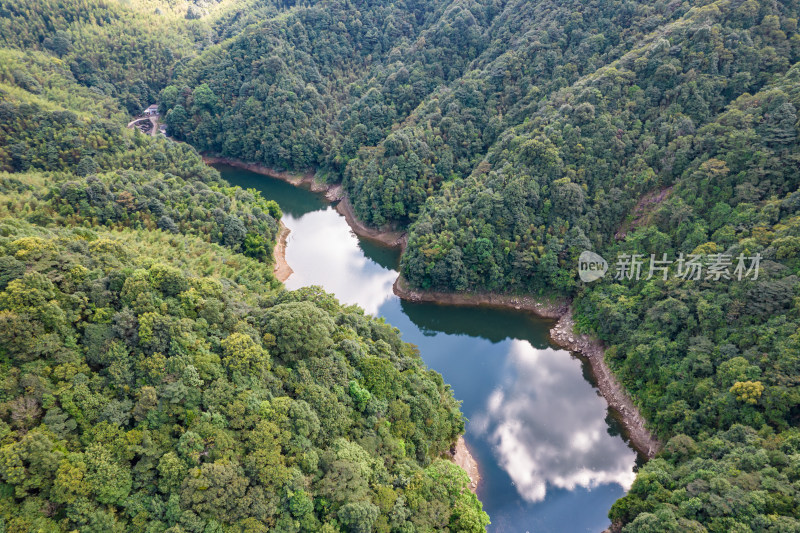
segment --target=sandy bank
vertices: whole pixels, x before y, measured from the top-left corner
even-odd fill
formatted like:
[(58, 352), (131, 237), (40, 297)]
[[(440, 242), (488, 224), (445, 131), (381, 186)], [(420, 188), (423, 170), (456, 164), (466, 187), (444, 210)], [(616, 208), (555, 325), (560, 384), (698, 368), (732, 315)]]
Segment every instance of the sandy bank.
[(284, 225), (283, 222), (280, 222), (280, 229), (276, 241), (276, 245), (274, 249), (274, 259), (275, 263), (274, 274), (277, 279), (282, 282), (285, 282), (293, 272), (292, 268), (288, 264), (285, 256), (287, 239), (290, 232), (289, 228)]
[(578, 354), (587, 360), (597, 383), (598, 388), (610, 407), (619, 415), (619, 419), (632, 446), (640, 453), (648, 458), (652, 458), (662, 446), (646, 427), (645, 421), (629, 396), (607, 365), (604, 359), (605, 348), (600, 341), (587, 335), (577, 335), (574, 331), (574, 321), (571, 308), (568, 301), (541, 302), (530, 296), (520, 296), (485, 293), (450, 293), (427, 291), (410, 288), (401, 275), (393, 285), (393, 292), (402, 299), (414, 302), (427, 302), (451, 305), (489, 306), (507, 308), (531, 312), (541, 317), (558, 320), (550, 332), (550, 337), (554, 344)]
[(474, 493), (476, 492), (480, 479), (478, 464), (470, 452), (462, 434), (452, 448), (449, 453), (451, 459), (454, 463), (462, 468), (467, 473), (470, 480), (468, 487)]

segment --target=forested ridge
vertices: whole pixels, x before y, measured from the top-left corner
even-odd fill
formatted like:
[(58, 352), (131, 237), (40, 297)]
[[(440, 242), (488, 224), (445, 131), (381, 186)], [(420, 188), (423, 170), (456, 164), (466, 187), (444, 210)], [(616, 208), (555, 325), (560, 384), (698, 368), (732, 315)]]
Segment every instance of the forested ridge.
[[(342, 179), (357, 214), (369, 224), (406, 227), (410, 235), (401, 270), (412, 285), (435, 290), (516, 292), (573, 296), (579, 326), (608, 343), (607, 361), (633, 396), (654, 431), (667, 442), (664, 453), (642, 469), (630, 493), (610, 510), (615, 526), (626, 531), (790, 531), (798, 528), (796, 457), (798, 318), (798, 110), (799, 105), (797, 2), (680, 2), (676, 3), (453, 3), (437, 16), (413, 25), (380, 53), (367, 45), (365, 28), (347, 28), (354, 5), (326, 4), (325, 16), (313, 17), (320, 4), (264, 24), (207, 50), (178, 74), (165, 91), (169, 126), (204, 149), (280, 168), (314, 168), (331, 181)], [(677, 257), (681, 253), (763, 256), (758, 280), (613, 280), (614, 258), (622, 253)], [(577, 257), (584, 249), (598, 252), (611, 262), (611, 275), (593, 285), (583, 285), (576, 276)], [(246, 39), (268, 35), (277, 41), (272, 71), (248, 70)], [(226, 124), (240, 124), (247, 133), (232, 147), (225, 146)], [(314, 37), (331, 44), (336, 37), (341, 53), (332, 57), (313, 47)], [(448, 71), (436, 72), (436, 55), (452, 57)], [(423, 40), (427, 55), (417, 63)], [(460, 26), (444, 40), (433, 40)]]
[[(1, 39), (0, 90), (10, 106), (0, 107), (0, 166), (13, 173), (4, 183), (9, 198), (0, 209), (35, 227), (103, 227), (199, 240), (238, 259), (218, 274), (253, 288), (252, 266), (268, 260), (280, 209), (253, 194), (225, 187), (186, 147), (121, 133), (121, 108), (132, 113), (157, 100), (171, 135), (204, 151), (284, 170), (315, 170), (319, 178), (342, 183), (358, 216), (367, 224), (409, 231), (401, 273), (415, 287), (441, 291), (492, 291), (572, 298), (578, 327), (607, 343), (606, 359), (666, 447), (660, 456), (642, 468), (630, 492), (610, 509), (615, 528), (625, 531), (800, 531), (799, 336), (800, 169), (800, 41), (797, 0), (637, 1), (405, 1), (393, 3), (325, 0), (305, 3), (254, 0), (109, 3), (61, 0), (40, 11), (36, 2), (16, 0), (0, 6)], [(614, 260), (621, 254), (677, 258), (681, 254), (761, 256), (758, 280), (614, 279)], [(581, 283), (576, 272), (578, 254), (595, 250), (612, 264), (608, 276), (592, 284)], [(118, 200), (124, 191), (136, 198), (135, 209)], [(391, 521), (383, 530), (406, 531)], [(202, 261), (203, 273), (218, 268)], [(190, 194), (197, 206), (181, 202)], [(360, 388), (346, 389), (356, 399)]]
[[(282, 214), (279, 205), (256, 192), (228, 186), (191, 146), (125, 129), (128, 108), (138, 111), (140, 97), (122, 88), (141, 67), (124, 42), (119, 49), (102, 48), (103, 41), (144, 27), (124, 27), (141, 15), (112, 2), (54, 2), (50, 12), (22, 3), (0, 7), (5, 48), (0, 49), (0, 415), (0, 530), (10, 532), (47, 531), (259, 532), (483, 531), (489, 519), (468, 486), (467, 474), (444, 456), (465, 427), (459, 406), (440, 375), (426, 368), (414, 347), (401, 341), (396, 329), (314, 287), (289, 293), (273, 276), (272, 253)], [(162, 6), (169, 24), (182, 21), (183, 12), (174, 4)], [(64, 37), (77, 52), (60, 52), (44, 41)], [(82, 78), (75, 70), (88, 57), (98, 77)], [(8, 11), (25, 14), (32, 23), (14, 22)], [(147, 90), (161, 89), (157, 75)], [(86, 54), (95, 45), (103, 57)]]

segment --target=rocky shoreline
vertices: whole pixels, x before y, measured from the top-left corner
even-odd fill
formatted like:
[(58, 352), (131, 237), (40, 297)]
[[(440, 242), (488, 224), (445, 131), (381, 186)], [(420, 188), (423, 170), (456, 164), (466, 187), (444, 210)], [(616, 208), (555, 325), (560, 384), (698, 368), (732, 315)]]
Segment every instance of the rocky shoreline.
[(409, 286), (401, 273), (393, 284), (393, 293), (402, 299), (413, 302), (435, 303), (449, 305), (476, 306), (498, 307), (531, 312), (543, 318), (554, 319), (560, 319), (569, 309), (569, 303), (564, 300), (556, 300), (545, 302), (529, 296), (508, 295), (493, 293), (482, 293), (466, 292), (458, 293), (427, 291), (413, 288)]
[(467, 446), (464, 438), (462, 434), (458, 439), (449, 452), (449, 456), (452, 461), (466, 472), (470, 481), (468, 485), (471, 492), (476, 493), (478, 485), (481, 479), (477, 462), (472, 455)]
[[(554, 344), (578, 354), (587, 360), (597, 383), (598, 388), (610, 407), (619, 415), (622, 426), (632, 446), (645, 457), (651, 458), (661, 449), (661, 444), (646, 427), (645, 421), (627, 393), (604, 361), (605, 349), (600, 341), (587, 335), (577, 335), (574, 331), (574, 321), (570, 302), (565, 300), (542, 301), (531, 296), (508, 295), (489, 293), (451, 293), (419, 290), (409, 287), (400, 274), (393, 285), (393, 292), (402, 299), (414, 302), (425, 302), (452, 305), (490, 306), (531, 312), (543, 318), (557, 320), (556, 325), (550, 331), (550, 337)], [(208, 164), (225, 164), (286, 181), (296, 186), (307, 186), (313, 192), (323, 192), (328, 201), (335, 202), (337, 211), (345, 217), (352, 231), (359, 236), (393, 247), (404, 249), (407, 243), (407, 234), (401, 231), (368, 227), (356, 217), (348, 197), (339, 184), (323, 184), (315, 181), (313, 171), (302, 175), (277, 170), (255, 163), (248, 163), (235, 159), (203, 155), (203, 160)], [(478, 466), (461, 435), (451, 451), (450, 457), (470, 475), (470, 489), (475, 492), (479, 481)], [(288, 227), (286, 233), (282, 230), (276, 248), (276, 277), (284, 282), (292, 270), (285, 261), (285, 239), (288, 234)], [(282, 280), (278, 273), (279, 263), (278, 248), (282, 241), (281, 261), (290, 271)]]
[(314, 192), (323, 193), (328, 201), (336, 204), (335, 209), (345, 217), (353, 232), (359, 236), (388, 246), (404, 248), (406, 243), (406, 233), (388, 228), (373, 228), (366, 225), (358, 219), (353, 210), (352, 205), (341, 184), (333, 184), (321, 183), (315, 180), (313, 171), (300, 174), (277, 170), (257, 163), (250, 163), (236, 159), (209, 155), (202, 155), (203, 160), (207, 165), (221, 164), (243, 169), (285, 181), (295, 186), (303, 186)]
[(649, 459), (653, 457), (661, 449), (661, 444), (648, 430), (644, 419), (625, 390), (616, 378), (604, 360), (605, 349), (601, 341), (584, 334), (575, 334), (573, 314), (569, 302), (565, 300), (557, 300), (542, 302), (530, 296), (521, 296), (486, 293), (450, 293), (418, 290), (409, 287), (402, 275), (394, 282), (393, 291), (399, 298), (414, 302), (423, 302), (453, 305), (492, 306), (531, 312), (540, 317), (557, 320), (550, 332), (550, 338), (555, 345), (576, 353), (588, 361), (598, 388), (610, 407), (619, 415), (620, 421), (631, 444), (638, 452)]
[(654, 457), (661, 448), (661, 444), (646, 427), (646, 423), (631, 398), (608, 366), (604, 359), (605, 349), (601, 341), (585, 334), (577, 335), (574, 330), (574, 320), (572, 310), (570, 307), (558, 320), (554, 327), (550, 331), (550, 338), (555, 344), (580, 355), (587, 360), (590, 366), (598, 388), (610, 407), (619, 414), (619, 419), (632, 446), (641, 454), (649, 459)]

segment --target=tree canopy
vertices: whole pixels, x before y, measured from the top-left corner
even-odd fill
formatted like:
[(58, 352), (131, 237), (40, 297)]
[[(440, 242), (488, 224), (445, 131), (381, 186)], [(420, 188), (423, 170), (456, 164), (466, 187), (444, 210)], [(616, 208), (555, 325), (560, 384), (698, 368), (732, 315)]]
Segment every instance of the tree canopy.
[[(415, 365), (413, 372), (378, 353), (414, 355), (382, 326), (344, 310), (322, 293), (283, 294), (267, 270), (281, 209), (254, 193), (228, 187), (188, 146), (120, 130), (127, 116), (156, 101), (170, 136), (206, 152), (295, 171), (315, 170), (320, 178), (342, 184), (358, 217), (368, 225), (408, 231), (401, 273), (414, 288), (443, 291), (488, 291), (572, 298), (579, 331), (593, 333), (608, 345), (606, 359), (667, 449), (642, 469), (633, 490), (610, 511), (616, 528), (628, 531), (791, 531), (798, 528), (795, 467), (800, 266), (799, 118), (800, 100), (800, 6), (796, 0), (579, 1), (571, 0), (344, 2), (138, 0), (125, 3), (14, 0), (0, 6), (0, 210), (8, 219), (0, 270), (4, 358), (28, 369), (5, 388), (8, 457), (3, 495), (17, 517), (35, 508), (88, 528), (141, 517), (190, 530), (177, 516), (215, 517), (253, 529), (254, 508), (269, 515), (277, 530), (315, 529), (328, 519), (350, 531), (473, 530), (486, 521), (450, 466), (430, 461), (463, 425), (449, 401), (439, 401), (440, 380)], [(85, 419), (135, 432), (162, 403), (168, 419), (191, 394), (186, 386), (219, 375), (234, 385), (267, 378), (264, 414), (244, 399), (234, 414), (197, 406), (177, 422), (183, 434), (147, 436), (162, 453), (148, 458), (115, 446), (111, 428), (83, 438)], [(641, 257), (761, 257), (759, 278), (613, 277), (615, 259)], [(590, 285), (578, 280), (576, 259), (587, 249), (612, 263), (610, 274)], [(196, 363), (171, 362), (187, 330), (210, 355)], [(247, 306), (228, 311), (225, 295), (232, 286), (259, 296)], [(70, 271), (46, 262), (66, 254), (78, 257)], [(370, 462), (384, 451), (412, 468)], [(141, 490), (163, 492), (155, 508), (142, 503)], [(89, 370), (63, 372), (54, 369), (81, 359)], [(228, 384), (207, 389), (235, 404)], [(57, 395), (64, 382), (80, 389), (66, 400)], [(45, 417), (67, 433), (38, 430)], [(113, 366), (114, 384), (113, 395), (101, 381)], [(283, 487), (274, 501), (265, 496), (272, 482)], [(218, 496), (226, 484), (237, 497), (233, 502)], [(168, 452), (167, 439), (179, 439), (178, 451)], [(202, 423), (225, 432), (211, 438)], [(124, 442), (149, 450), (135, 435)], [(117, 507), (140, 505), (126, 516)], [(106, 262), (89, 264), (90, 251)]]
[[(401, 341), (396, 330), (314, 287), (288, 293), (273, 276), (272, 253), (281, 214), (279, 206), (256, 192), (229, 186), (189, 145), (126, 130), (119, 95), (93, 92), (49, 51), (0, 49), (0, 106), (0, 528), (4, 531), (272, 531), (301, 532), (483, 530), (488, 521), (462, 470), (442, 457), (465, 428), (458, 404), (440, 376), (426, 368), (414, 347)], [(448, 492), (429, 493), (433, 483), (449, 486)], [(196, 96), (210, 106), (214, 100), (200, 88)]]

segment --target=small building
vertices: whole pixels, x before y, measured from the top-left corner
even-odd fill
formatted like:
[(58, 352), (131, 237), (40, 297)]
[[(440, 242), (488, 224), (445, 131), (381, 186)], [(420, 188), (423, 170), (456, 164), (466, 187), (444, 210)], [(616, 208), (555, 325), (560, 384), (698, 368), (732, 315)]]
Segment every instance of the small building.
[(149, 107), (145, 109), (143, 115), (146, 116), (154, 116), (158, 115), (158, 105), (154, 104), (149, 106)]

